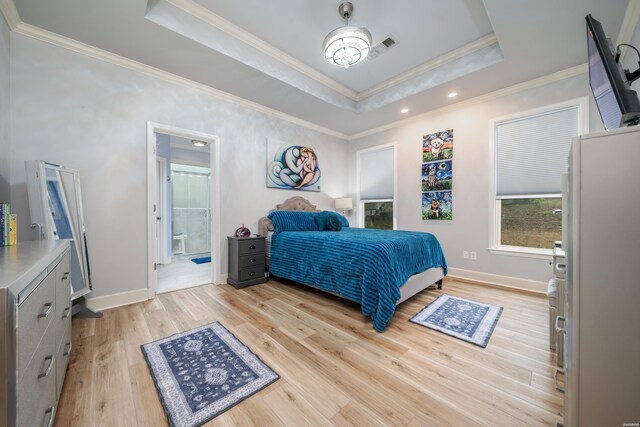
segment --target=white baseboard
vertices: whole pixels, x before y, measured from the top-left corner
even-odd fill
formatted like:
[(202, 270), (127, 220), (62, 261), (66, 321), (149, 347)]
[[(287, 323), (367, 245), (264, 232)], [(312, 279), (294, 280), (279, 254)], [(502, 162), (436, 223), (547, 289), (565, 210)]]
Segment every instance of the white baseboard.
[(149, 295), (147, 287), (142, 289), (139, 289), (120, 293), (87, 299), (87, 306), (94, 311), (99, 311), (145, 301), (149, 300)]
[(507, 276), (498, 275), (456, 268), (449, 268), (447, 277), (454, 279), (456, 278), (470, 280), (478, 283), (526, 291), (546, 295), (548, 283)]
[(228, 274), (224, 273), (226, 274), (220, 274), (219, 283), (217, 284), (226, 284), (227, 282)]
[[(125, 292), (87, 299), (87, 306), (94, 311), (99, 311), (123, 306), (149, 300), (155, 298), (155, 294), (146, 288), (140, 289)], [(220, 274), (220, 284), (226, 284), (227, 280), (228, 274)]]

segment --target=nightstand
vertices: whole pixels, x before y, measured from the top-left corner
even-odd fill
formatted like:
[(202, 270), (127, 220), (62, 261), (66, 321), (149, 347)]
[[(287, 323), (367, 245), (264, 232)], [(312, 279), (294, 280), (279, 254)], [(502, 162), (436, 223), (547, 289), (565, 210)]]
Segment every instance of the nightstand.
[(238, 288), (266, 282), (267, 278), (265, 272), (265, 236), (254, 236), (242, 238), (240, 237), (228, 236), (229, 254), (229, 269), (227, 282)]

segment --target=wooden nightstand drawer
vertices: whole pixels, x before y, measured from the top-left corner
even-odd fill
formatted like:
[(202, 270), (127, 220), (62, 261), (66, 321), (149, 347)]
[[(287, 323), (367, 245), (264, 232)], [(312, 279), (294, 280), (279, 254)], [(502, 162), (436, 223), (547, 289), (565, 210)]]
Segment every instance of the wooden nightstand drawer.
[(244, 255), (256, 253), (265, 253), (265, 239), (252, 239), (247, 241), (239, 240), (238, 243), (238, 251), (240, 255)]
[(258, 254), (254, 254), (241, 256), (239, 257), (238, 268), (242, 269), (247, 268), (254, 268), (260, 265), (264, 266), (265, 262), (265, 258), (263, 253)]
[(251, 268), (240, 270), (239, 279), (241, 282), (251, 280), (265, 278), (265, 269), (264, 263)]

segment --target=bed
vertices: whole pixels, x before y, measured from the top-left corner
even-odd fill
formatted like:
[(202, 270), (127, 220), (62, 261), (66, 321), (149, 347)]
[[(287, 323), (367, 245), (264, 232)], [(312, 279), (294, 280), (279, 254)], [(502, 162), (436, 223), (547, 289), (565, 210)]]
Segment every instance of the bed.
[[(266, 248), (267, 264), (273, 276), (314, 287), (360, 304), (363, 314), (372, 318), (374, 328), (380, 332), (385, 329), (393, 314), (397, 305), (430, 286), (435, 285), (440, 289), (447, 270), (446, 262), (439, 243), (433, 234), (417, 232), (363, 229), (348, 227), (336, 232), (320, 231), (276, 231), (272, 222), (267, 216), (259, 220), (260, 234), (267, 236)], [(288, 211), (319, 212), (314, 205), (304, 198), (297, 196), (286, 201), (271, 211)]]

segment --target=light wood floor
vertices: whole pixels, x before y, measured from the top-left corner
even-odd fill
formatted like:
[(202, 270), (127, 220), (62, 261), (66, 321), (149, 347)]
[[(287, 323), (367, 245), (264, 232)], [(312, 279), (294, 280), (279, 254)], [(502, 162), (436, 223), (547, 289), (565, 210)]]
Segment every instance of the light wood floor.
[[(552, 379), (556, 357), (548, 352), (548, 302), (542, 298), (448, 280), (442, 291), (429, 289), (402, 304), (384, 334), (376, 333), (356, 305), (309, 288), (273, 282), (239, 290), (226, 285), (209, 285), (159, 295), (155, 300), (106, 311), (103, 319), (73, 319), (74, 347), (56, 419), (56, 426), (166, 426), (166, 419), (140, 349), (141, 344), (214, 321), (220, 321), (281, 376), (279, 380), (218, 417), (207, 425), (270, 426), (274, 425), (439, 426), (496, 426), (555, 425), (562, 408), (562, 395), (555, 391)], [(505, 308), (488, 346), (484, 349), (412, 323), (407, 320), (443, 292), (501, 306)]]

